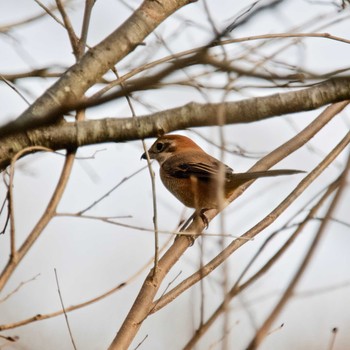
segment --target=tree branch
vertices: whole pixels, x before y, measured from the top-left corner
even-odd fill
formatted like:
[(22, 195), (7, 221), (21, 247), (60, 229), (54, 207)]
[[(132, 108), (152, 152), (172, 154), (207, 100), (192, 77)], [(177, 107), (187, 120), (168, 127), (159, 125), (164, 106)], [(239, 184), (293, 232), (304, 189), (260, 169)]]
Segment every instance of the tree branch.
[[(267, 334), (274, 321), (283, 309), (287, 302), (291, 296), (293, 291), (303, 275), (312, 259), (313, 255), (314, 255), (327, 226), (331, 217), (339, 203), (340, 198), (346, 187), (346, 180), (350, 167), (350, 158), (349, 155), (346, 167), (340, 177), (340, 184), (336, 191), (334, 198), (330, 204), (326, 214), (325, 218), (321, 223), (319, 228), (300, 265), (285, 291), (277, 304), (258, 330), (246, 349), (249, 350), (256, 350)], [(347, 135), (347, 145), (350, 141), (350, 131)]]
[(134, 140), (151, 137), (156, 137), (161, 134), (180, 129), (194, 127), (218, 125), (218, 115), (224, 111), (227, 124), (248, 123), (286, 114), (316, 109), (332, 102), (350, 99), (350, 79), (343, 79), (339, 78), (326, 81), (306, 89), (232, 102), (209, 104), (190, 103), (183, 106), (136, 118), (112, 118), (74, 122), (63, 122), (16, 134), (3, 138), (0, 144), (0, 171), (8, 165), (15, 154), (30, 146), (43, 146), (54, 150), (63, 149), (74, 149), (80, 146), (109, 142), (118, 142)]
[(58, 119), (57, 111), (61, 109), (63, 105), (69, 105), (73, 104), (80, 99), (87, 90), (93, 85), (111, 68), (118, 62), (137, 47), (156, 27), (174, 12), (192, 1), (190, 0), (178, 0), (176, 1), (164, 0), (153, 1), (149, 0), (145, 0), (137, 10), (117, 29), (101, 42), (91, 49), (55, 83), (25, 111), (14, 121), (6, 125), (0, 129), (0, 135), (3, 136), (18, 129), (24, 129), (41, 125), (51, 123)]

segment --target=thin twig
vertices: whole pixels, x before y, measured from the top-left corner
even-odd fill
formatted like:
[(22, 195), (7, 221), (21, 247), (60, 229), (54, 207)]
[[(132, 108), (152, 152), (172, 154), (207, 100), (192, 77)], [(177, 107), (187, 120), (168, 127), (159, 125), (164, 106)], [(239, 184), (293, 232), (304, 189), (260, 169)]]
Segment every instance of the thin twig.
[(109, 190), (103, 195), (100, 197), (87, 207), (79, 211), (76, 215), (81, 215), (88, 211), (98, 204), (104, 199), (107, 197), (114, 191), (119, 187), (125, 182), (133, 177), (147, 168), (147, 166), (145, 166), (137, 170), (131, 174), (125, 177)]
[(79, 39), (75, 33), (71, 22), (68, 15), (65, 10), (63, 4), (61, 0), (56, 0), (56, 4), (59, 11), (62, 17), (64, 24), (64, 26), (68, 34), (73, 51), (76, 58), (77, 59), (78, 59), (80, 55), (79, 50)]
[(8, 194), (9, 206), (10, 228), (10, 261), (16, 262), (17, 254), (16, 250), (15, 233), (15, 214), (13, 197), (13, 185), (15, 169), (15, 165), (18, 159), (22, 157), (24, 154), (29, 153), (36, 151), (41, 151), (52, 152), (52, 150), (48, 148), (40, 146), (33, 146), (24, 149), (17, 153), (13, 158), (11, 162), (10, 169), (9, 187)]
[(85, 5), (83, 21), (79, 46), (79, 56), (80, 56), (84, 53), (87, 42), (87, 39), (90, 22), (92, 10), (96, 0), (85, 0)]
[(67, 70), (62, 67), (62, 71), (56, 70), (56, 72), (50, 72), (51, 68), (52, 67), (42, 67), (44, 68), (33, 69), (29, 71), (19, 72), (20, 73), (1, 74), (2, 77), (8, 81), (13, 83), (17, 80), (27, 78), (37, 77), (52, 78), (56, 78), (62, 75), (63, 71)]
[[(78, 304), (70, 306), (65, 309), (66, 313), (91, 305), (107, 297), (129, 285), (141, 275), (153, 262), (154, 258), (152, 257), (149, 261), (144, 264), (139, 270), (128, 279), (118, 284), (111, 289), (98, 296)], [(62, 308), (61, 310), (46, 314), (41, 313), (29, 318), (19, 321), (13, 323), (0, 325), (0, 331), (11, 329), (19, 327), (38, 321), (44, 320), (58, 316), (63, 314)], [(164, 251), (172, 239), (171, 237), (167, 242), (165, 242), (163, 246), (160, 250), (160, 252)]]
[[(112, 82), (102, 89), (90, 97), (91, 100), (96, 100), (112, 88), (119, 85), (134, 76), (144, 71), (155, 67), (163, 63), (171, 62), (198, 52), (204, 49), (204, 45), (196, 48), (184, 51), (166, 56), (162, 58), (149, 63), (143, 65), (132, 70), (116, 80)], [(275, 34), (268, 34), (245, 37), (232, 39), (223, 40), (218, 42), (214, 42), (211, 47), (247, 42), (258, 40), (275, 40), (285, 38), (322, 38), (330, 40), (339, 41), (345, 43), (350, 44), (350, 40), (340, 37), (332, 35), (328, 33), (277, 33)], [(248, 70), (245, 72), (248, 73)]]
[(71, 341), (74, 349), (77, 350), (77, 348), (75, 344), (73, 336), (69, 322), (67, 314), (65, 308), (62, 295), (61, 292), (59, 282), (56, 267), (54, 270), (56, 282), (58, 292), (60, 301), (62, 307), (63, 313), (65, 317), (66, 324), (68, 329)]
[(19, 91), (17, 87), (9, 81), (1, 74), (0, 75), (0, 79), (13, 90), (17, 93), (22, 100), (28, 105), (30, 105), (30, 103), (23, 94)]
[(36, 275), (30, 279), (25, 281), (20, 282), (20, 283), (15, 289), (10, 292), (4, 297), (0, 299), (0, 303), (2, 303), (9, 299), (12, 296), (16, 293), (26, 284), (35, 280), (41, 274), (38, 274)]
[(334, 348), (336, 337), (338, 333), (338, 328), (336, 327), (335, 326), (332, 330), (332, 332), (329, 346), (328, 350), (333, 350), (336, 348)]
[(54, 15), (52, 11), (55, 9), (57, 9), (57, 6), (53, 8), (54, 7), (46, 7), (42, 2), (38, 0), (34, 0), (42, 9), (58, 23), (64, 27), (64, 23), (55, 15)]
[[(179, 271), (177, 275), (170, 281), (162, 293), (161, 297), (162, 296), (163, 296), (174, 282), (175, 282), (182, 273), (182, 271)], [(156, 305), (153, 306), (156, 307)]]
[[(132, 229), (145, 232), (149, 232), (154, 234), (154, 228), (149, 228), (142, 226), (138, 226), (130, 224), (114, 221), (114, 219), (119, 218), (129, 218), (133, 217), (129, 215), (119, 216), (108, 216), (106, 217), (102, 216), (86, 215), (82, 215), (74, 213), (68, 213), (63, 212), (54, 214), (57, 217), (72, 217), (85, 219), (101, 221), (109, 224), (118, 226)], [(226, 237), (238, 239), (248, 240), (252, 241), (254, 239), (248, 239), (233, 235), (234, 234), (214, 233), (206, 233), (208, 232), (200, 234), (209, 237)], [(180, 232), (177, 230), (172, 231), (166, 230), (162, 230), (158, 229), (158, 234), (165, 234), (174, 236), (175, 235), (190, 235), (185, 232)]]
[(145, 341), (148, 337), (148, 334), (146, 334), (139, 344), (136, 346), (134, 350), (136, 350), (140, 348), (140, 347)]
[[(21, 246), (15, 253), (17, 259), (10, 259), (4, 268), (0, 275), (0, 291), (3, 289), (6, 283), (21, 261), (25, 256), (32, 246), (36, 241), (52, 218), (55, 215), (56, 209), (62, 197), (67, 183), (69, 178), (74, 161), (74, 157), (67, 155), (59, 180), (57, 184), (54, 192), (48, 204), (46, 209), (41, 217), (35, 226), (29, 234)], [(20, 152), (25, 154), (25, 149)]]
[(18, 340), (20, 338), (17, 336), (6, 336), (0, 335), (0, 338), (6, 340), (10, 342), (14, 342)]
[[(154, 261), (153, 276), (155, 277), (157, 272), (159, 256), (159, 235), (158, 222), (157, 205), (156, 190), (155, 179), (155, 175), (151, 165), (151, 162), (145, 141), (142, 138), (142, 144), (144, 151), (146, 155), (147, 165), (149, 172), (151, 180), (152, 194), (153, 218), (154, 232)], [(125, 93), (125, 97), (132, 114), (133, 119), (137, 122), (137, 118), (136, 113), (131, 100), (130, 93)], [(114, 68), (112, 70), (119, 80), (118, 71)], [(126, 88), (122, 82), (120, 85), (123, 91)]]
[(142, 140), (143, 147), (146, 155), (146, 158), (150, 176), (151, 180), (152, 195), (153, 215), (154, 234), (155, 238), (154, 243), (155, 241), (155, 253), (154, 260), (153, 277), (155, 277), (158, 269), (159, 252), (158, 251), (158, 237), (159, 231), (158, 227), (157, 210), (156, 189), (155, 180), (155, 175), (151, 165), (151, 161), (148, 152), (145, 142)]

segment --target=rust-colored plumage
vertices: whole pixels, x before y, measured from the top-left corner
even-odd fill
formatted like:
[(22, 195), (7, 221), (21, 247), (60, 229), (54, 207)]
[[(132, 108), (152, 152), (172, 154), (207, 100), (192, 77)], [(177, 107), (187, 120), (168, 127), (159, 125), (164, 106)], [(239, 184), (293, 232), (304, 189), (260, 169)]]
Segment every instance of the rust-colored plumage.
[[(190, 139), (184, 136), (178, 135), (164, 135), (156, 140), (148, 151), (150, 158), (158, 160), (160, 167), (160, 176), (162, 181), (166, 188), (186, 206), (193, 208), (199, 211), (210, 209), (218, 208), (220, 201), (228, 198), (237, 187), (248, 181), (261, 177), (267, 177), (300, 173), (302, 171), (285, 169), (286, 170), (273, 170), (254, 172), (238, 173), (234, 173), (232, 169), (220, 161), (208, 154), (194, 142)], [(142, 154), (142, 158), (146, 159), (146, 154)]]

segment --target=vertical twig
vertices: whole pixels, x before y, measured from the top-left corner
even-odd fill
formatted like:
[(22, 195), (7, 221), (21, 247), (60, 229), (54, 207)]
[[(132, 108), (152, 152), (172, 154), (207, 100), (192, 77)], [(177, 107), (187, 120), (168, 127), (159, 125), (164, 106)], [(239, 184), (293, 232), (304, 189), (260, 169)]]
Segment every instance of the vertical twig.
[[(228, 291), (228, 263), (226, 259), (222, 265), (223, 277), (222, 284), (224, 303), (223, 311), (224, 313), (223, 317), (222, 334), (222, 350), (229, 350), (229, 339), (228, 335), (229, 331), (229, 318), (228, 301), (226, 301), (225, 297)], [(224, 160), (226, 146), (223, 128), (225, 124), (226, 118), (226, 114), (224, 109), (220, 107), (218, 115), (218, 120), (220, 143), (220, 160), (223, 162)], [(225, 170), (222, 162), (219, 172), (218, 185), (219, 190), (217, 194), (218, 204), (219, 202), (219, 209), (220, 213), (223, 210), (226, 197), (225, 188)], [(223, 235), (226, 231), (225, 226), (225, 215), (223, 211), (220, 216), (220, 231)], [(225, 249), (226, 243), (226, 239), (224, 235), (220, 238), (221, 251)], [(229, 92), (229, 89), (226, 89), (222, 98), (222, 102), (224, 102)], [(222, 47), (225, 57), (226, 55), (224, 47)]]
[[(201, 279), (199, 289), (200, 287), (200, 317), (199, 328), (203, 325), (204, 321), (205, 309), (205, 301), (204, 303), (205, 296), (204, 279)], [(205, 236), (202, 236), (200, 240), (200, 271), (201, 271), (204, 265), (204, 248)]]
[(80, 58), (84, 53), (87, 42), (87, 38), (90, 22), (92, 10), (96, 0), (85, 0), (85, 5), (83, 22), (81, 31), (81, 35), (79, 43), (78, 54)]
[(14, 169), (14, 165), (13, 167), (11, 163), (10, 174), (8, 192), (9, 209), (10, 231), (10, 261), (15, 261), (16, 257), (15, 226), (15, 215), (13, 197), (13, 187)]
[[(151, 165), (151, 161), (148, 152), (145, 141), (142, 139), (142, 145), (145, 153), (150, 176), (151, 180), (152, 194), (153, 216), (154, 236), (154, 260), (153, 277), (155, 277), (158, 268), (159, 252), (159, 233), (158, 222), (157, 203), (156, 196), (155, 175)], [(135, 111), (129, 93), (126, 93), (125, 96), (133, 117), (137, 120), (136, 112)], [(119, 81), (119, 77), (120, 78), (117, 70), (114, 68), (112, 69), (116, 76)], [(124, 89), (124, 84), (120, 83), (121, 88)]]
[(335, 327), (332, 329), (332, 333), (330, 342), (328, 350), (334, 350), (334, 346), (336, 338), (338, 332), (338, 328), (336, 327)]
[(154, 244), (154, 251), (155, 249), (154, 256), (154, 262), (153, 277), (155, 277), (157, 272), (158, 267), (159, 253), (159, 239), (158, 218), (157, 203), (156, 194), (155, 175), (153, 169), (152, 169), (150, 160), (147, 148), (145, 143), (143, 139), (142, 141), (143, 147), (145, 151), (151, 179), (152, 195), (153, 215), (154, 237), (155, 237)]
[[(16, 259), (10, 259), (4, 268), (0, 275), (0, 292), (18, 265), (41, 234), (44, 229), (55, 214), (58, 205), (62, 197), (69, 178), (74, 161), (72, 157), (67, 156), (58, 182), (54, 192), (47, 206), (45, 211), (19, 249), (15, 253)], [(43, 147), (36, 146), (24, 149), (16, 155), (18, 157), (13, 159), (13, 163), (22, 155), (33, 149), (49, 150)]]
[(70, 40), (73, 51), (76, 58), (80, 57), (79, 56), (79, 49), (78, 51), (79, 44), (79, 40), (77, 36), (76, 35), (71, 22), (68, 15), (67, 14), (61, 1), (62, 0), (56, 0), (56, 4), (59, 11), (61, 15)]
[(76, 350), (77, 348), (74, 341), (72, 332), (70, 326), (67, 314), (65, 310), (65, 308), (61, 292), (56, 268), (54, 268), (55, 277), (60, 301), (62, 307), (63, 313), (65, 317), (66, 324), (68, 329), (71, 341), (74, 349)]
[(16, 154), (13, 158), (10, 165), (9, 185), (8, 190), (9, 209), (10, 227), (10, 261), (16, 262), (17, 254), (16, 248), (15, 225), (15, 218), (14, 201), (13, 186), (15, 169), (15, 165), (18, 159), (22, 157), (25, 154), (34, 151), (45, 151), (52, 152), (52, 150), (45, 147), (39, 146), (35, 146), (26, 148)]
[(5, 175), (3, 180), (4, 182), (4, 183), (7, 188), (7, 193), (0, 209), (0, 218), (4, 210), (6, 203), (7, 203), (8, 210), (6, 216), (5, 222), (3, 227), (1, 231), (0, 230), (0, 235), (5, 233), (6, 230), (9, 222), (10, 220), (11, 211), (9, 197), (9, 187), (7, 183), (6, 184)]

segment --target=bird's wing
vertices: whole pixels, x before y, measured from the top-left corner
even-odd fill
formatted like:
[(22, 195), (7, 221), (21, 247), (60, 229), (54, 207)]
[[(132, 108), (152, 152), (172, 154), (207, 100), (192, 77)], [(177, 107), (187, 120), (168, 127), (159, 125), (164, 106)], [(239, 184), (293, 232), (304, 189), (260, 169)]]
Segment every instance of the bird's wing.
[[(210, 178), (217, 177), (220, 171), (220, 162), (216, 159), (208, 155), (204, 157), (200, 154), (195, 155), (191, 154), (190, 156), (181, 155), (181, 157), (173, 157), (167, 161), (163, 164), (164, 170), (171, 176), (179, 178), (185, 178), (196, 177), (205, 180)], [(225, 174), (232, 174), (233, 170), (229, 167), (223, 164)]]

